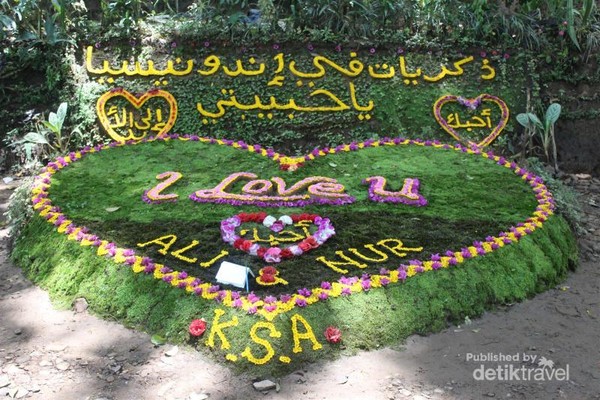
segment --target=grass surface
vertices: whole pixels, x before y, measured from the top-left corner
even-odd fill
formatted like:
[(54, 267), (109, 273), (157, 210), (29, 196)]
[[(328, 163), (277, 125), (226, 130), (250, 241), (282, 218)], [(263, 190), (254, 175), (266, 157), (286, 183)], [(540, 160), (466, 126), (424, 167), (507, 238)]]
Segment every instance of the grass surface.
[[(375, 273), (382, 267), (392, 268), (412, 258), (424, 258), (450, 248), (455, 250), (503, 230), (529, 217), (537, 205), (530, 188), (509, 170), (476, 156), (415, 146), (376, 148), (320, 158), (293, 173), (280, 171), (274, 161), (227, 147), (188, 142), (171, 141), (112, 149), (88, 156), (53, 176), (51, 200), (80, 225), (86, 225), (101, 237), (135, 249), (135, 244), (168, 233), (176, 233), (183, 244), (197, 238), (202, 246), (197, 255), (212, 254), (227, 248), (236, 257), (236, 253), (220, 240), (219, 220), (238, 213), (259, 209), (194, 203), (186, 197), (195, 190), (211, 188), (232, 172), (251, 171), (266, 179), (277, 175), (292, 183), (306, 176), (319, 175), (337, 178), (357, 200), (353, 205), (265, 210), (273, 214), (312, 212), (331, 218), (337, 234), (321, 248), (278, 266), (290, 286), (270, 289), (264, 293), (294, 292), (296, 288), (317, 286), (323, 279), (338, 280), (340, 275), (313, 260), (317, 257), (390, 237), (401, 239), (408, 245), (425, 247), (421, 253), (410, 253), (405, 259), (390, 257), (385, 263), (371, 263), (363, 270), (353, 269), (352, 274)], [(175, 343), (188, 341), (187, 327), (192, 319), (203, 317), (212, 325), (215, 310), (223, 310), (222, 322), (238, 317), (239, 325), (222, 330), (231, 347), (223, 350), (218, 338), (212, 355), (221, 360), (226, 354), (237, 355), (239, 369), (256, 368), (256, 374), (280, 374), (298, 367), (299, 363), (394, 343), (413, 333), (427, 333), (481, 313), (494, 305), (522, 300), (558, 283), (577, 259), (575, 240), (563, 218), (555, 214), (539, 229), (516, 243), (452, 268), (425, 273), (400, 284), (325, 301), (278, 315), (272, 324), (282, 337), (269, 338), (267, 328), (256, 331), (276, 353), (271, 362), (258, 368), (240, 357), (247, 346), (257, 358), (266, 355), (269, 347), (251, 340), (248, 332), (261, 319), (185, 293), (144, 274), (133, 274), (128, 266), (120, 266), (54, 231), (54, 227), (36, 215), (20, 236), (12, 256), (33, 281), (48, 289), (54, 298), (68, 306), (75, 297), (86, 297), (93, 311), (146, 331), (162, 334)], [(420, 178), (422, 193), (430, 203), (425, 207), (378, 204), (368, 201), (366, 188), (359, 181), (371, 175), (384, 175), (396, 191), (404, 177)], [(164, 171), (181, 171), (185, 177), (168, 191), (180, 194), (179, 203), (149, 206), (141, 201), (141, 193), (157, 183), (155, 176)], [(309, 339), (299, 340), (303, 351), (295, 354), (291, 320), (297, 315), (303, 316), (324, 348), (315, 352)], [(158, 258), (155, 249), (147, 254), (210, 280), (216, 271), (173, 262), (173, 257)], [(323, 340), (323, 331), (332, 324), (343, 331), (344, 350)], [(237, 254), (255, 270), (263, 265)], [(291, 365), (277, 361), (280, 355), (292, 358)]]
[[(322, 157), (310, 162), (295, 172), (281, 171), (276, 163), (265, 157), (228, 147), (194, 142), (169, 141), (117, 148), (90, 155), (54, 176), (50, 192), (51, 198), (67, 215), (105, 239), (113, 241), (179, 270), (183, 270), (206, 281), (213, 281), (218, 265), (204, 269), (197, 264), (211, 259), (224, 250), (229, 251), (231, 260), (250, 266), (256, 274), (265, 262), (234, 249), (222, 241), (219, 228), (221, 220), (241, 212), (260, 211), (257, 207), (194, 203), (187, 197), (198, 189), (211, 189), (231, 173), (245, 171), (254, 173), (264, 180), (279, 175), (290, 185), (308, 176), (324, 176), (337, 179), (357, 201), (347, 206), (310, 206), (303, 208), (270, 208), (263, 210), (275, 216), (291, 213), (311, 212), (330, 218), (336, 229), (336, 235), (318, 249), (278, 265), (281, 275), (291, 285), (270, 287), (267, 292), (278, 293), (319, 285), (323, 280), (337, 280), (341, 275), (315, 259), (322, 256), (330, 260), (338, 260), (334, 252), (355, 248), (369, 258), (383, 259), (362, 246), (386, 239), (399, 239), (409, 248), (423, 247), (422, 252), (409, 252), (402, 259), (388, 252), (384, 262), (365, 262), (369, 266), (361, 271), (351, 266), (348, 274), (377, 273), (381, 267), (394, 268), (402, 261), (429, 258), (431, 254), (442, 253), (449, 249), (458, 250), (527, 219), (535, 209), (536, 201), (530, 187), (508, 170), (478, 156), (469, 156), (453, 151), (411, 146), (380, 147)], [(425, 207), (376, 203), (367, 199), (367, 187), (361, 183), (365, 177), (383, 175), (393, 187), (387, 190), (398, 190), (406, 177), (419, 178), (421, 182), (421, 193), (430, 203)], [(158, 183), (155, 176), (166, 171), (179, 171), (184, 177), (164, 192), (179, 194), (179, 202), (154, 205), (148, 205), (141, 200), (142, 193)], [(159, 252), (162, 246), (152, 245), (141, 248), (136, 245), (173, 233), (179, 238), (170, 251), (182, 248), (197, 240), (200, 244), (185, 253), (186, 257), (198, 259), (196, 263), (189, 263)], [(245, 181), (230, 190), (239, 194)], [(265, 292), (261, 286), (255, 285), (253, 291)]]

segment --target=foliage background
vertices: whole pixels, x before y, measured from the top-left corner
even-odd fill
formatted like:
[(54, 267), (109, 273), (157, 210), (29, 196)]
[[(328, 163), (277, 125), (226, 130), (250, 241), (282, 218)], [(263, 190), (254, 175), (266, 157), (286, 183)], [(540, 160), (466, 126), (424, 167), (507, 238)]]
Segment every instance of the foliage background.
[[(594, 87), (600, 80), (596, 50), (600, 41), (600, 21), (596, 2), (568, 0), (539, 1), (423, 0), (418, 1), (324, 0), (297, 1), (247, 0), (158, 0), (153, 2), (138, 0), (18, 0), (1, 0), (0, 5), (0, 143), (0, 165), (5, 169), (33, 168), (51, 155), (40, 147), (31, 156), (23, 149), (23, 138), (28, 132), (43, 130), (42, 120), (63, 101), (69, 102), (69, 112), (64, 128), (71, 137), (70, 148), (106, 141), (106, 136), (99, 131), (94, 112), (89, 106), (105, 88), (89, 80), (82, 67), (84, 47), (93, 41), (108, 49), (111, 57), (119, 58), (157, 56), (209, 50), (234, 56), (242, 49), (271, 57), (274, 43), (296, 56), (308, 55), (307, 45), (336, 56), (335, 48), (357, 49), (364, 55), (373, 47), (378, 58), (396, 58), (399, 48), (421, 65), (434, 67), (445, 58), (451, 59), (460, 54), (510, 54), (510, 59), (496, 81), (507, 97), (514, 114), (528, 110), (540, 114), (551, 101), (568, 102), (561, 117), (565, 121), (595, 121), (598, 117)], [(421, 104), (436, 96), (421, 85), (413, 92), (392, 87), (372, 87), (373, 98), (386, 94), (386, 107), (380, 109), (376, 119), (367, 124), (341, 118), (321, 118), (311, 126), (304, 121), (302, 130), (282, 120), (256, 124), (266, 134), (261, 141), (275, 146), (292, 143), (294, 148), (311, 144), (338, 143), (352, 137), (361, 138), (380, 132), (427, 137), (442, 133), (429, 118), (424, 119)], [(520, 127), (510, 124), (505, 139), (496, 144), (497, 150), (524, 157), (541, 154), (537, 138), (530, 140)], [(243, 124), (238, 121), (223, 127), (223, 131), (242, 129), (242, 136), (251, 135)], [(591, 89), (573, 92), (557, 81), (577, 86), (588, 85)], [(192, 125), (182, 119), (180, 128), (187, 129)], [(190, 93), (199, 91), (177, 87), (178, 91)], [(587, 130), (575, 129), (578, 135), (589, 135)], [(480, 93), (479, 88), (474, 87), (468, 95)], [(569, 140), (563, 140), (563, 148), (568, 148)], [(214, 132), (218, 135), (233, 137), (223, 132)]]

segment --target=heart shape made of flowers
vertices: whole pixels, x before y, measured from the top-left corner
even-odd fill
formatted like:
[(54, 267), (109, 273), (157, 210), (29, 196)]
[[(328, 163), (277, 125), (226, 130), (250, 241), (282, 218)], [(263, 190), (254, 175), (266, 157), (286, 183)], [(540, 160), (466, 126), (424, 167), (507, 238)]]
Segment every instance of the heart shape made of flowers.
[[(116, 143), (83, 149), (48, 164), (36, 178), (32, 198), (35, 210), (61, 233), (84, 246), (92, 247), (96, 254), (130, 267), (133, 272), (146, 274), (194, 295), (271, 319), (296, 307), (304, 307), (333, 297), (344, 296), (401, 283), (414, 276), (459, 265), (515, 243), (542, 226), (553, 213), (555, 202), (541, 179), (502, 157), (478, 149), (429, 141), (386, 138), (316, 150), (302, 157), (288, 157), (260, 146), (234, 141), (172, 135), (160, 138), (146, 138), (140, 142)], [(193, 190), (215, 185), (224, 176), (242, 168), (252, 169), (257, 173), (277, 174), (277, 166), (284, 182), (314, 174), (334, 175), (355, 199), (354, 203), (339, 205), (310, 205), (307, 214), (317, 209), (340, 229), (327, 243), (311, 251), (311, 259), (295, 257), (278, 265), (279, 277), (289, 282), (289, 286), (273, 285), (258, 294), (238, 292), (220, 287), (211, 280), (223, 252), (219, 222), (244, 209), (228, 203), (199, 204), (186, 198)], [(145, 187), (154, 185), (158, 171), (151, 162), (141, 170), (131, 160), (141, 154), (141, 160), (153, 160), (165, 155), (165, 142), (169, 142), (169, 159), (193, 187), (175, 185), (166, 189), (180, 195), (178, 203), (148, 204), (140, 199)], [(421, 194), (429, 200), (425, 207), (375, 201), (361, 182), (369, 175), (384, 176), (396, 186), (402, 177), (419, 177)], [(220, 167), (194, 171), (189, 158), (200, 153), (221, 161)], [(449, 165), (460, 165), (469, 175), (464, 179), (446, 171)], [(193, 235), (181, 243), (182, 235), (167, 234), (183, 227)], [(168, 266), (174, 258), (195, 269), (175, 269)], [(469, 212), (480, 209), (487, 210), (468, 225)], [(114, 229), (114, 222), (130, 218), (122, 232)], [(99, 214), (110, 223), (105, 227), (103, 222), (88, 217)], [(110, 174), (98, 166), (108, 162), (113, 167)], [(80, 190), (90, 182), (94, 182), (94, 190)], [(307, 164), (293, 171), (284, 166)], [(66, 168), (77, 160), (79, 168)], [(133, 172), (120, 172), (120, 168), (133, 168)], [(73, 204), (89, 204), (85, 210)], [(274, 213), (284, 214), (288, 209), (281, 208)], [(195, 240), (194, 233), (206, 235)], [(305, 284), (306, 275), (314, 280)], [(219, 252), (213, 260), (203, 261)], [(209, 278), (197, 278), (200, 272)], [(61, 181), (54, 190), (54, 180)], [(192, 253), (204, 245), (205, 250)], [(306, 274), (296, 279), (295, 273)]]
[[(176, 121), (178, 109), (176, 99), (168, 92), (157, 88), (144, 93), (139, 97), (122, 88), (115, 88), (104, 94), (97, 100), (96, 109), (100, 123), (112, 139), (118, 142), (124, 142), (128, 140), (139, 140), (147, 136), (150, 131), (157, 136), (163, 136), (173, 127)], [(168, 118), (164, 115), (161, 107), (156, 107), (153, 111), (149, 106), (146, 110), (146, 114), (136, 115), (144, 105), (155, 99), (162, 99), (168, 106)], [(124, 101), (124, 104), (108, 106), (110, 100)]]
[[(460, 143), (471, 146), (476, 146), (480, 148), (486, 147), (496, 139), (507, 125), (509, 118), (509, 109), (505, 102), (496, 96), (485, 94), (480, 94), (479, 96), (469, 99), (454, 95), (446, 95), (441, 97), (434, 103), (433, 110), (434, 115), (441, 127)], [(452, 126), (448, 120), (442, 116), (442, 107), (450, 103), (457, 103), (471, 110), (475, 110), (485, 103), (492, 103), (499, 107), (501, 114), (498, 124), (492, 130), (490, 134), (478, 143), (475, 143), (462, 137), (460, 133), (454, 128), (457, 126)]]
[[(307, 229), (305, 232), (305, 237), (298, 242), (284, 248), (275, 245), (277, 241), (271, 236), (267, 241), (271, 243), (271, 247), (262, 246), (256, 242), (260, 240), (257, 236), (255, 230), (254, 240), (246, 239), (241, 237), (236, 233), (236, 229), (246, 223), (262, 224), (268, 219), (275, 219), (263, 212), (257, 213), (242, 213), (226, 219), (221, 222), (221, 236), (224, 241), (237, 249), (258, 257), (269, 263), (278, 263), (286, 259), (301, 255), (324, 244), (328, 240), (335, 234), (335, 230), (330, 220), (314, 214), (293, 214), (286, 217), (291, 221), (288, 225), (292, 223), (310, 222), (319, 228), (313, 234), (309, 234)], [(284, 223), (277, 225), (277, 222), (285, 221), (282, 217), (280, 219), (270, 223), (269, 228), (273, 231), (278, 233), (283, 231)], [(296, 237), (288, 238), (279, 238), (278, 241), (292, 241), (300, 239), (301, 235), (289, 232)]]

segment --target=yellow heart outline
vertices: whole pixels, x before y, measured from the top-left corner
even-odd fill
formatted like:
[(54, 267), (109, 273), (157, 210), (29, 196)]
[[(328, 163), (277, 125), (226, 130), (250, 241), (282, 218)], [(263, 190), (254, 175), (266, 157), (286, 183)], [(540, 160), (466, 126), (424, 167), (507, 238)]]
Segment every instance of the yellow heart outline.
[[(478, 148), (486, 147), (498, 137), (507, 124), (509, 119), (510, 113), (507, 104), (501, 99), (495, 96), (487, 94), (481, 94), (473, 99), (464, 99), (455, 95), (446, 95), (439, 98), (433, 105), (433, 112), (436, 119), (443, 129), (447, 132), (460, 143), (465, 143), (465, 141), (456, 130), (448, 124), (446, 120), (441, 114), (441, 110), (444, 105), (450, 102), (458, 102), (465, 106), (475, 105), (475, 109), (477, 107), (485, 101), (494, 103), (499, 107), (502, 113), (499, 122), (489, 135), (480, 142), (476, 144), (467, 140), (467, 142), (470, 146), (474, 146)], [(459, 101), (459, 99), (463, 99), (464, 104)]]
[(116, 132), (111, 125), (106, 114), (106, 103), (111, 99), (117, 97), (124, 97), (132, 105), (139, 110), (145, 102), (152, 98), (164, 98), (168, 103), (170, 108), (169, 117), (163, 128), (156, 135), (161, 137), (167, 134), (174, 125), (177, 118), (178, 107), (176, 99), (169, 92), (159, 89), (153, 89), (144, 93), (139, 98), (122, 88), (115, 88), (103, 94), (98, 100), (96, 104), (96, 110), (100, 123), (111, 138), (118, 142), (125, 142), (128, 140), (141, 140), (146, 136), (147, 132), (139, 137), (133, 135), (131, 132), (129, 136), (123, 136)]

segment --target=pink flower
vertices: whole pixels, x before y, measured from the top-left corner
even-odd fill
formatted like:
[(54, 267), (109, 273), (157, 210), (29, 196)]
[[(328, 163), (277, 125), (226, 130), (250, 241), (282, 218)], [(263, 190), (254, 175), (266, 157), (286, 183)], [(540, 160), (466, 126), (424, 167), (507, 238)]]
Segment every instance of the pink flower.
[(206, 329), (206, 323), (204, 319), (196, 319), (191, 322), (189, 328), (189, 332), (191, 336), (197, 337), (202, 336)]
[(330, 327), (327, 327), (324, 333), (326, 340), (331, 343), (338, 343), (341, 341), (342, 337), (341, 332), (338, 328), (332, 326), (328, 326)]
[(276, 247), (272, 247), (267, 250), (264, 255), (264, 260), (269, 263), (277, 263), (281, 261), (281, 249)]

